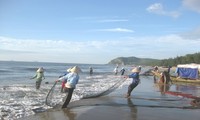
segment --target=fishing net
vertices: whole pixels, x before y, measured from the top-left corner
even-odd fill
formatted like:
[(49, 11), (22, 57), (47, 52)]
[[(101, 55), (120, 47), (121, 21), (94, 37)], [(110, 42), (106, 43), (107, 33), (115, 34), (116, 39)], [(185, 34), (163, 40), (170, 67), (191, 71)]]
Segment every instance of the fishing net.
[(46, 97), (46, 102), (45, 100), (46, 105), (50, 106), (51, 107), (55, 106), (55, 102), (53, 100), (55, 99), (53, 99), (55, 95), (55, 91), (56, 93), (55, 89), (57, 82), (55, 82), (52, 87), (49, 91)]
[(116, 80), (114, 84), (110, 86), (105, 90), (99, 92), (95, 94), (84, 95), (82, 98), (83, 99), (93, 98), (102, 96), (107, 95), (114, 91), (115, 90), (121, 85), (122, 85), (122, 83), (128, 78), (121, 78), (117, 80), (117, 82)]

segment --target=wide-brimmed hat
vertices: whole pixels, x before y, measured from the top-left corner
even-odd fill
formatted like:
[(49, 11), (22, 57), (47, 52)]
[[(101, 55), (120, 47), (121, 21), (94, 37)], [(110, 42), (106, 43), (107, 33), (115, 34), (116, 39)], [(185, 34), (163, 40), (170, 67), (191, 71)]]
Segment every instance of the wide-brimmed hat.
[(41, 67), (36, 71), (39, 72), (44, 72), (44, 71), (43, 67)]
[(78, 73), (82, 71), (81, 70), (78, 66), (74, 66), (74, 67), (70, 69), (70, 72)]
[(131, 72), (139, 72), (141, 71), (137, 68), (134, 68), (134, 70), (133, 68)]

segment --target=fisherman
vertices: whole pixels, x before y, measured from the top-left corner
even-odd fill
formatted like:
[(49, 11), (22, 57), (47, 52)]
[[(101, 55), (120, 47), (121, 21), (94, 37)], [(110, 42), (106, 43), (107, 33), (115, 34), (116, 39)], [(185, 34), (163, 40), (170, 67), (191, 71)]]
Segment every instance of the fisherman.
[(114, 74), (117, 75), (118, 73), (118, 66), (116, 66), (113, 71), (114, 71)]
[(125, 68), (123, 67), (120, 71), (122, 76), (123, 74), (124, 76), (125, 70)]
[(169, 84), (170, 80), (171, 81), (169, 73), (167, 71), (163, 71), (160, 75), (161, 75), (159, 82), (159, 83), (164, 84)]
[(93, 68), (91, 67), (89, 67), (89, 72), (91, 76), (93, 73)]
[(154, 69), (155, 72), (158, 72), (158, 66), (155, 66)]
[[(67, 83), (67, 79), (63, 78), (63, 80), (61, 86), (61, 91), (62, 93), (67, 92), (67, 89), (63, 89), (65, 88), (65, 84)], [(72, 68), (67, 69), (67, 72), (65, 72), (65, 74), (58, 77), (61, 78), (68, 74), (69, 72), (70, 74), (70, 69)]]
[(130, 96), (132, 91), (140, 82), (139, 76), (140, 70), (137, 66), (136, 68), (132, 69), (131, 73), (132, 72), (133, 73), (127, 76), (124, 77), (127, 78), (132, 78), (132, 82), (131, 83), (128, 87), (128, 89), (127, 93), (126, 98), (130, 98)]
[(43, 80), (45, 79), (44, 72), (44, 71), (43, 67), (42, 67), (38, 68), (38, 70), (36, 72), (35, 76), (29, 79), (35, 79), (36, 77), (36, 89), (39, 89), (42, 81)]
[(160, 91), (163, 96), (167, 90), (168, 91), (170, 89), (170, 85), (169, 84), (171, 81), (169, 73), (167, 71), (163, 71), (160, 75), (161, 75), (159, 82), (158, 80), (159, 91)]
[(168, 72), (170, 75), (170, 71), (171, 67), (169, 64), (168, 68)]
[(74, 66), (74, 67), (70, 69), (70, 73), (69, 73), (66, 75), (58, 79), (56, 82), (58, 82), (65, 79), (67, 80), (67, 83), (65, 85), (65, 89), (68, 89), (68, 94), (66, 99), (62, 107), (62, 108), (66, 108), (70, 101), (74, 90), (76, 87), (77, 82), (78, 84), (79, 78), (79, 72), (81, 72), (81, 70), (78, 66)]

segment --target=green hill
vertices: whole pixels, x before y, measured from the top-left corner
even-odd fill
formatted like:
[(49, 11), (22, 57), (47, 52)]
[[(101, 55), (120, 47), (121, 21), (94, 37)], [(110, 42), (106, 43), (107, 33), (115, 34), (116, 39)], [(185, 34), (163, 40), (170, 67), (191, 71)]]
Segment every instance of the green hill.
[(119, 57), (117, 58), (112, 60), (107, 64), (114, 64), (129, 65), (157, 65), (155, 64), (160, 62), (160, 60), (156, 59), (144, 58), (130, 57)]
[(186, 64), (193, 63), (200, 64), (200, 52), (192, 54), (187, 54), (184, 56), (178, 56), (174, 58), (164, 59), (160, 60), (156, 59), (145, 58), (129, 57), (119, 57), (110, 61), (108, 64), (113, 64), (130, 65), (145, 65), (152, 66), (156, 65), (161, 66), (175, 66), (179, 64)]

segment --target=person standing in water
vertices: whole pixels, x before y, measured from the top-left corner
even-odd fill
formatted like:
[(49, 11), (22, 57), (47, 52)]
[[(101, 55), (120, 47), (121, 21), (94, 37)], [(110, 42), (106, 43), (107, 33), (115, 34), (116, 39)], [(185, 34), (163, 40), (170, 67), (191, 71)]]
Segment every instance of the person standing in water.
[(93, 68), (91, 66), (89, 69), (90, 77), (93, 73)]
[(122, 76), (123, 74), (124, 76), (125, 70), (125, 68), (122, 68), (120, 71)]
[(45, 79), (44, 72), (44, 71), (43, 67), (40, 67), (36, 72), (35, 76), (29, 79), (35, 79), (36, 77), (36, 89), (39, 89), (42, 81), (43, 80)]
[(113, 71), (114, 71), (114, 74), (117, 75), (118, 73), (118, 66), (116, 66)]
[(77, 85), (79, 81), (79, 72), (81, 72), (81, 70), (78, 66), (74, 66), (74, 67), (70, 69), (70, 73), (69, 73), (66, 75), (58, 79), (56, 82), (58, 82), (65, 79), (67, 80), (67, 83), (65, 85), (65, 89), (68, 89), (68, 94), (66, 99), (63, 105), (62, 104), (62, 108), (67, 108), (67, 106), (69, 103), (71, 99), (73, 92), (76, 87), (76, 83)]
[(167, 90), (168, 91), (170, 88), (170, 83), (171, 81), (169, 73), (166, 71), (164, 71), (160, 74), (161, 76), (158, 82), (159, 90), (160, 91), (163, 96)]
[(133, 73), (127, 76), (124, 77), (127, 78), (132, 78), (132, 82), (131, 83), (128, 87), (128, 89), (127, 93), (125, 97), (128, 98), (130, 98), (131, 93), (134, 88), (137, 87), (137, 86), (140, 82), (139, 75), (140, 69), (137, 67), (133, 69), (132, 70), (131, 72)]

